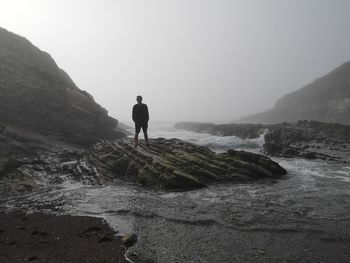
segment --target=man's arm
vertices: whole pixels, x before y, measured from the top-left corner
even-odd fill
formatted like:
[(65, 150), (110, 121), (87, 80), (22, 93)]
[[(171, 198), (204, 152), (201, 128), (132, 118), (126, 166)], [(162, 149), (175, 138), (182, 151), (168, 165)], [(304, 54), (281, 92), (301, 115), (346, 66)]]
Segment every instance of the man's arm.
[(146, 111), (145, 109), (146, 115), (146, 119), (148, 123), (149, 119), (149, 113), (147, 105), (145, 105), (146, 107), (145, 106)]
[(135, 123), (136, 121), (135, 122), (136, 117), (136, 111), (135, 113), (136, 109), (135, 105), (134, 104), (132, 111), (132, 118)]

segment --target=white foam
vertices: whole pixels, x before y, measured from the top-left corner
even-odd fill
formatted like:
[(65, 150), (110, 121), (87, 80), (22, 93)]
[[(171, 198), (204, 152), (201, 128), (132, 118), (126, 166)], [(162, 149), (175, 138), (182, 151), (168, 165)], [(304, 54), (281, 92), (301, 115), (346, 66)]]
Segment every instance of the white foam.
[(315, 160), (309, 160), (299, 159), (295, 158), (291, 159), (275, 158), (275, 160), (289, 172), (293, 174), (302, 174), (305, 180), (314, 180), (311, 178), (325, 178), (336, 179), (341, 180), (348, 183), (350, 182), (350, 167), (346, 166), (342, 166), (342, 165), (338, 163), (330, 162)]
[[(213, 135), (205, 133), (198, 133), (190, 131), (175, 129), (173, 123), (158, 123), (150, 125), (148, 134), (150, 138), (160, 138), (158, 137), (169, 139), (173, 138), (177, 138), (183, 140), (199, 145), (208, 147), (214, 151), (219, 152), (227, 151), (229, 149), (241, 150), (245, 149), (259, 151), (262, 147), (264, 143), (264, 133), (259, 138), (253, 139), (241, 139), (235, 136), (223, 136)], [(133, 135), (129, 136), (132, 137)]]

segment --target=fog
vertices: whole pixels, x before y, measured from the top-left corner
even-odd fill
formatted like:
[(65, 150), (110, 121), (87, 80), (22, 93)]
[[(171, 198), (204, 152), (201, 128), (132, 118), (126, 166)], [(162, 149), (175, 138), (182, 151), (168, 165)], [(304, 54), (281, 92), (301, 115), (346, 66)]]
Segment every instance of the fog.
[(21, 0), (0, 0), (0, 26), (25, 37), (38, 47), (50, 53), (60, 67), (70, 75), (78, 87), (91, 93), (97, 102), (107, 109), (112, 116), (122, 121), (131, 121), (131, 109), (137, 95), (142, 95), (149, 108), (151, 121), (162, 120), (173, 121), (188, 120), (197, 121), (228, 122), (272, 107), (276, 99), (287, 93), (298, 89), (350, 59), (350, 1), (346, 0), (244, 0), (240, 1), (228, 0), (93, 0)]

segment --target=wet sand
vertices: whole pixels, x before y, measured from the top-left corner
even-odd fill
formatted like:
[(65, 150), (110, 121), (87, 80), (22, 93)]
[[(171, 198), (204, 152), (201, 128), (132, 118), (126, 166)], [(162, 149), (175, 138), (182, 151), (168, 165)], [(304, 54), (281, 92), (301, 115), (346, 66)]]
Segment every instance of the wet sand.
[(116, 236), (114, 231), (100, 218), (76, 216), (57, 216), (38, 213), (30, 215), (26, 215), (20, 212), (13, 212), (6, 214), (0, 210), (0, 262), (4, 263), (21, 262), (51, 262), (49, 263), (61, 262), (127, 262), (124, 257), (125, 249), (121, 242), (121, 238)]

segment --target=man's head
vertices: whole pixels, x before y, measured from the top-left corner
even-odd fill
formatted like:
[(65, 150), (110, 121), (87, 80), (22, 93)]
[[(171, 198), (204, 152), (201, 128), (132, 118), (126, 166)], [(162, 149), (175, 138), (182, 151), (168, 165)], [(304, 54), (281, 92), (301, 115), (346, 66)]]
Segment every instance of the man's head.
[(138, 95), (136, 98), (137, 102), (140, 103), (141, 103), (143, 98), (141, 97), (143, 96)]

